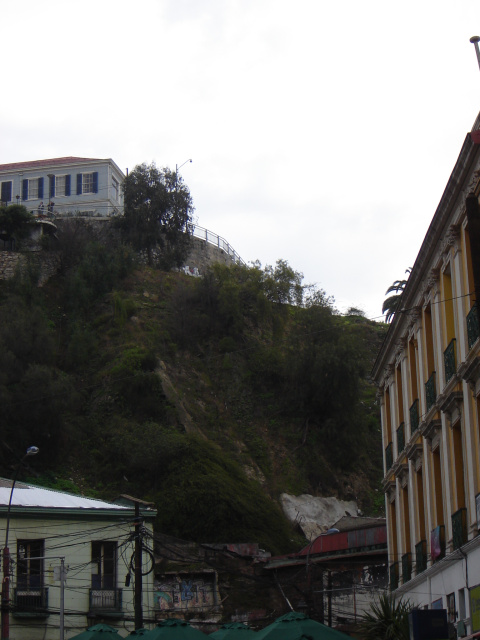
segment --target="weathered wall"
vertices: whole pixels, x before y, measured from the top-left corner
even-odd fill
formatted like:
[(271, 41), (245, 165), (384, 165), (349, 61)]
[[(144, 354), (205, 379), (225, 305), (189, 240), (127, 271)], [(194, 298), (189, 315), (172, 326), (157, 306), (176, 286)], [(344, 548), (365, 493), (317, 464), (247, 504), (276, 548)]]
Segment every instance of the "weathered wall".
[(0, 251), (0, 280), (5, 280), (13, 277), (17, 268), (25, 265), (28, 259), (32, 261), (40, 270), (40, 284), (43, 284), (50, 277), (56, 273), (58, 266), (58, 258), (54, 253), (38, 252), (27, 252), (23, 253), (11, 251)]
[[(0, 280), (9, 279), (13, 276), (17, 267), (25, 262), (27, 254), (40, 266), (41, 272), (40, 282), (43, 283), (56, 272), (58, 261), (55, 253), (42, 251), (38, 245), (28, 247), (27, 251), (22, 252), (10, 251), (0, 251)], [(187, 275), (202, 276), (210, 265), (217, 263), (228, 265), (233, 264), (233, 258), (223, 250), (203, 240), (193, 237), (192, 242), (192, 247), (182, 269)], [(113, 230), (111, 226), (111, 220), (105, 219), (98, 220), (87, 218), (85, 223), (97, 230), (99, 234), (104, 234), (106, 230), (110, 234)], [(55, 222), (60, 232), (63, 224), (68, 224), (72, 219), (61, 219)]]

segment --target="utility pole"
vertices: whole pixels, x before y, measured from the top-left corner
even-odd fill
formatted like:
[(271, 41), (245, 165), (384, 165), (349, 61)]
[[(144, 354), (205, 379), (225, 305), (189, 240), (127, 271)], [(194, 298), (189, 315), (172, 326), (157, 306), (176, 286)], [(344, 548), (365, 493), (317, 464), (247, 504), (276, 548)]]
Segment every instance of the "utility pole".
[(142, 523), (140, 517), (140, 507), (138, 502), (135, 502), (135, 548), (134, 552), (135, 556), (135, 573), (134, 598), (135, 620), (135, 631), (143, 627), (142, 594), (142, 554), (141, 529)]
[(328, 626), (331, 627), (332, 625), (332, 575), (330, 570), (329, 570), (327, 575), (328, 575), (327, 589), (328, 607)]
[(65, 629), (64, 620), (64, 616), (65, 606), (64, 602), (65, 580), (65, 558), (61, 556), (60, 575), (60, 636), (60, 640), (64, 640), (65, 636), (64, 629)]

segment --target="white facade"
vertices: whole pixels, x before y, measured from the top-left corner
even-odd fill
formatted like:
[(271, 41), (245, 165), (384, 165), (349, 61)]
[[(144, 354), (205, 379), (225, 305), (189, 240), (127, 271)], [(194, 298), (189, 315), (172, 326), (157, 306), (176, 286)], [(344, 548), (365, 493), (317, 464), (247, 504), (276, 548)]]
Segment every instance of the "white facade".
[(123, 213), (123, 194), (122, 187), (125, 176), (112, 159), (101, 159), (66, 157), (37, 161), (33, 161), (0, 165), (0, 201), (5, 204), (21, 204), (36, 215), (45, 216), (52, 213), (56, 216), (66, 217), (78, 215), (84, 216), (105, 217)]
[[(16, 483), (12, 496), (8, 545), (11, 560), (10, 581), (10, 640), (58, 640), (59, 634), (62, 584), (60, 570), (62, 557), (65, 565), (64, 602), (64, 627), (66, 640), (95, 624), (103, 622), (122, 630), (134, 630), (134, 551), (135, 511), (133, 503), (114, 504), (23, 484)], [(144, 574), (152, 564), (152, 571), (143, 577), (142, 594), (143, 615), (146, 625), (154, 621), (154, 588), (153, 555), (143, 551)], [(11, 480), (0, 480), (0, 545), (4, 547), (7, 515), (11, 489)], [(143, 520), (142, 539), (146, 546), (153, 550), (152, 523), (157, 512), (141, 505), (140, 516)]]

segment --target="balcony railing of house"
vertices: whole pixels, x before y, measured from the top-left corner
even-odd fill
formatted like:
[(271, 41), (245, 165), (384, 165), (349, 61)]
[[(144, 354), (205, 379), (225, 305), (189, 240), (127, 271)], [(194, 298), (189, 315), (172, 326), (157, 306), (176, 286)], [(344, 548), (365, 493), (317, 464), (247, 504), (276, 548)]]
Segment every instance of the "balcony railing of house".
[(447, 382), (452, 378), (456, 371), (455, 345), (456, 341), (454, 337), (450, 342), (444, 352), (445, 377)]
[(402, 556), (402, 580), (404, 584), (411, 579), (412, 575), (412, 553), (407, 553)]
[(21, 615), (31, 616), (39, 613), (40, 615), (48, 613), (48, 588), (45, 587), (31, 589), (17, 588), (14, 589), (13, 616), (23, 616)]
[(389, 577), (390, 591), (393, 591), (397, 589), (399, 585), (399, 564), (400, 563), (396, 562), (390, 565), (389, 572)]
[(427, 411), (435, 404), (436, 400), (435, 374), (435, 371), (433, 371), (430, 376), (428, 380), (425, 384), (426, 398)]
[(404, 449), (405, 445), (405, 425), (403, 421), (397, 429), (397, 447), (398, 455)]
[(480, 336), (480, 329), (479, 324), (478, 309), (476, 301), (467, 315), (466, 319), (467, 323), (467, 327), (468, 345), (470, 349), (476, 341)]
[(391, 468), (393, 464), (393, 446), (391, 441), (386, 448), (385, 451), (385, 456), (386, 468), (387, 470)]
[(415, 557), (416, 573), (417, 575), (422, 572), (426, 570), (427, 566), (427, 561), (426, 542), (424, 539), (415, 545)]
[(411, 433), (412, 433), (418, 428), (419, 424), (419, 403), (418, 399), (415, 399), (411, 406), (409, 410), (410, 417)]
[(467, 542), (467, 511), (464, 507), (452, 514), (452, 542), (454, 550), (458, 549)]
[(90, 612), (122, 612), (122, 589), (97, 589), (91, 588), (89, 595), (89, 608)]

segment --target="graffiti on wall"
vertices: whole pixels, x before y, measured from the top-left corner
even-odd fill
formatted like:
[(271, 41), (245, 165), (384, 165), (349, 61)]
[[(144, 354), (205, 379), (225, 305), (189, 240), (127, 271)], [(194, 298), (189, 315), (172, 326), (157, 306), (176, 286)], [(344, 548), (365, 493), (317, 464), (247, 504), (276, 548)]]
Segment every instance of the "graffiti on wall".
[(191, 576), (184, 576), (166, 577), (160, 580), (155, 580), (155, 590), (154, 595), (156, 608), (162, 610), (182, 610), (209, 608), (216, 605), (216, 601), (215, 584), (213, 575)]

